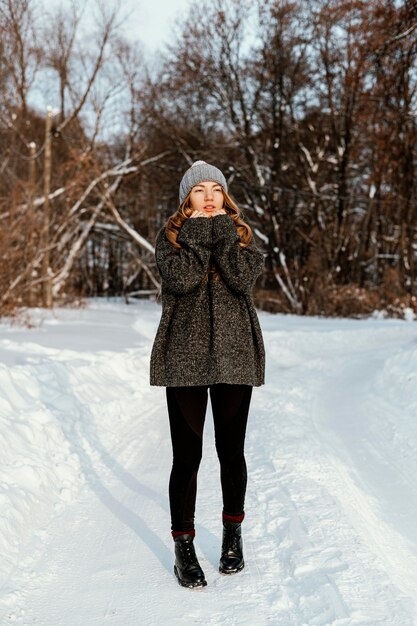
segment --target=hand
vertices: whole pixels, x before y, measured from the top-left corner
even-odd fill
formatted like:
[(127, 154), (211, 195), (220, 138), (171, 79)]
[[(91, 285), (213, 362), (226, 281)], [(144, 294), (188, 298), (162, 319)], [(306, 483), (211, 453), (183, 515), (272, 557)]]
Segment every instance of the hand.
[(194, 218), (203, 217), (208, 218), (212, 216), (210, 215), (203, 211), (200, 211), (194, 210), (194, 212), (188, 217), (190, 218)]
[(214, 216), (220, 215), (227, 214), (226, 210), (222, 208), (217, 210), (212, 213), (211, 212), (211, 217), (216, 217)]

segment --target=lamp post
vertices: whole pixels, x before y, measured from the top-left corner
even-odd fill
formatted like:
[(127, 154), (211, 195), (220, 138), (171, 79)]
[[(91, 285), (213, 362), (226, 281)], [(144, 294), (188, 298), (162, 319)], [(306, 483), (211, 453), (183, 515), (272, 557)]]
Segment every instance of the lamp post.
[[(30, 231), (29, 238), (29, 254), (34, 254), (35, 236), (35, 218), (34, 203), (36, 180), (36, 142), (30, 142), (28, 146), (30, 155), (29, 158), (29, 175), (28, 198), (28, 220)], [(29, 306), (31, 307), (35, 306), (35, 293), (34, 286), (29, 282)], [(29, 280), (32, 278), (30, 275)]]
[(44, 209), (43, 232), (42, 240), (44, 251), (42, 262), (42, 275), (44, 279), (43, 286), (43, 306), (47, 308), (52, 308), (52, 283), (50, 263), (49, 237), (50, 225), (50, 204), (49, 200), (51, 181), (52, 147), (52, 129), (53, 111), (51, 107), (48, 107), (46, 120), (45, 135), (44, 162)]

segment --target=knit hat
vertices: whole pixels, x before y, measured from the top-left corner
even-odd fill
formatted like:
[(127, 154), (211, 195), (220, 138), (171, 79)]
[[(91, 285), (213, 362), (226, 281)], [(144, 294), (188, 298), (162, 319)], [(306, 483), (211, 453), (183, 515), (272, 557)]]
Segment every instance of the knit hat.
[(211, 181), (216, 182), (223, 187), (226, 192), (228, 188), (225, 177), (221, 171), (216, 167), (201, 160), (199, 160), (194, 162), (190, 168), (185, 173), (181, 181), (179, 189), (179, 200), (181, 204), (193, 187), (199, 183), (206, 181)]

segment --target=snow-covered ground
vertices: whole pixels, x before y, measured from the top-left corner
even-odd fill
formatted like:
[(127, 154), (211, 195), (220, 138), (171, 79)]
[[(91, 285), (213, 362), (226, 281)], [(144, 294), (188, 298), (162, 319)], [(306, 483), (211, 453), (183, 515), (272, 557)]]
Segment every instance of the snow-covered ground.
[(331, 320), (259, 313), (267, 350), (267, 384), (254, 390), (246, 447), (249, 478), (244, 526), (245, 570), (233, 577), (221, 576), (217, 570), (221, 537), (221, 503), (218, 464), (215, 454), (210, 408), (208, 412), (197, 503), (197, 551), (209, 585), (200, 592), (181, 588), (174, 578), (167, 492), (171, 460), (171, 448), (163, 388), (151, 388), (148, 383), (148, 365), (152, 342), (160, 316), (160, 306), (151, 302), (127, 304), (91, 301), (86, 308), (33, 312), (34, 329), (0, 324), (0, 624), (51, 626), (190, 626), (263, 626), (416, 626), (417, 622), (417, 323), (397, 320)]

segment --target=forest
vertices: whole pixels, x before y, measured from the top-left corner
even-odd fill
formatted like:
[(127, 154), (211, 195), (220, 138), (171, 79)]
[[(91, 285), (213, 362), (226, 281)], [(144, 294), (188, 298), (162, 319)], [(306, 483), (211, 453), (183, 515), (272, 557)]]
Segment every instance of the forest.
[(153, 248), (156, 233), (178, 208), (178, 186), (185, 169), (199, 158), (214, 164), (224, 172), (231, 192), (265, 257), (265, 270), (257, 281), (254, 296), (259, 309), (292, 314), (358, 317), (381, 311), (388, 316), (403, 317), (410, 309), (417, 314), (417, 182), (416, 174), (417, 106), (417, 2), (389, 0), (216, 0), (192, 2), (186, 15), (174, 24), (171, 41), (151, 57), (143, 52), (140, 30), (134, 43), (124, 33), (123, 3), (97, 3), (87, 21), (85, 1), (72, 0), (52, 7), (40, 0), (0, 0), (0, 316), (13, 315), (23, 308), (81, 303), (86, 297), (121, 296), (125, 299), (155, 297), (160, 286)]

